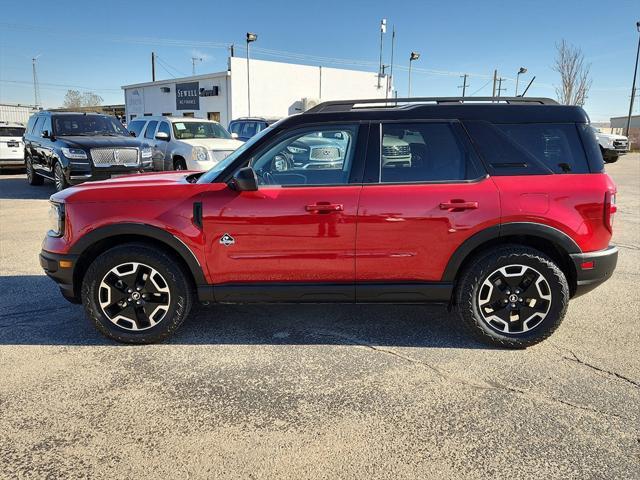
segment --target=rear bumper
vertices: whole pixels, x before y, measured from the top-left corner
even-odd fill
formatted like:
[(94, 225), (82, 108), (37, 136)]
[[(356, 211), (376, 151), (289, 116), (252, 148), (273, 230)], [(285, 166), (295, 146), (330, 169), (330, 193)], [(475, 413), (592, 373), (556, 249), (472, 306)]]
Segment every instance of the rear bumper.
[(610, 246), (604, 250), (570, 255), (575, 267), (577, 274), (576, 278), (577, 282), (576, 290), (574, 297), (582, 295), (592, 290), (610, 278), (616, 268), (618, 255), (618, 248), (614, 246)]
[(25, 167), (24, 158), (0, 158), (0, 168), (23, 168)]
[[(39, 256), (40, 264), (47, 275), (57, 283), (63, 296), (69, 300), (77, 300), (79, 292), (75, 292), (73, 279), (76, 263), (79, 256), (70, 254), (58, 254), (42, 250)], [(71, 262), (71, 267), (60, 268), (60, 260), (66, 260)]]

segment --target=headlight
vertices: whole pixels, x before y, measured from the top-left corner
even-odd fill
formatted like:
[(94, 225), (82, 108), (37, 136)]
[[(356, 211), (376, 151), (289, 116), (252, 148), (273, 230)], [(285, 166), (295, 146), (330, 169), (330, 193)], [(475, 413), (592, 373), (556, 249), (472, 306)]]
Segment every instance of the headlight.
[(307, 151), (307, 149), (293, 146), (288, 146), (287, 149), (290, 153), (296, 154), (300, 154), (308, 152)]
[(65, 215), (65, 211), (64, 204), (56, 203), (51, 201), (49, 214), (50, 228), (48, 235), (56, 237), (60, 237), (64, 235)]
[(194, 146), (192, 149), (191, 159), (195, 161), (204, 162), (209, 161), (208, 153), (207, 152), (206, 148), (199, 146)]
[(152, 148), (148, 147), (147, 148), (143, 148), (141, 151), (141, 158), (143, 159), (147, 159), (152, 157)]
[(84, 150), (75, 148), (68, 148), (64, 147), (61, 149), (64, 156), (69, 159), (80, 160), (86, 159), (88, 158), (86, 153)]

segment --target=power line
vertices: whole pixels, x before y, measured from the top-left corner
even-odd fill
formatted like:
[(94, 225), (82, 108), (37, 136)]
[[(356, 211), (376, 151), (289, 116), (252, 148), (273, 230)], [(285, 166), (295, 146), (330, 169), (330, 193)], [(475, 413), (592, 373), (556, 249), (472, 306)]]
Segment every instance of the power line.
[(492, 78), (490, 78), (487, 82), (478, 89), (471, 94), (472, 97), (474, 95), (483, 89), (487, 86), (492, 82)]
[[(49, 87), (51, 89), (65, 89), (72, 88), (91, 91), (121, 91), (121, 88), (96, 88), (84, 86), (77, 85), (61, 84), (41, 82), (37, 82), (39, 86), (45, 88)], [(23, 85), (27, 85), (32, 86), (34, 81), (20, 80), (16, 80), (0, 79), (0, 83), (16, 84)]]

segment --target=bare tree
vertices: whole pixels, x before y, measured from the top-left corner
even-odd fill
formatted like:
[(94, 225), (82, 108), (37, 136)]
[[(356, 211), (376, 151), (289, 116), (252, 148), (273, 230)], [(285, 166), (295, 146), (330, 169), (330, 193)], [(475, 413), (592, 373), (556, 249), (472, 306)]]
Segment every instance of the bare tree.
[(68, 108), (91, 107), (100, 105), (103, 101), (103, 98), (99, 95), (92, 92), (88, 92), (82, 93), (77, 90), (68, 90), (66, 94), (63, 103), (63, 107)]
[(581, 49), (568, 43), (563, 39), (560, 43), (556, 44), (557, 54), (553, 70), (557, 71), (561, 77), (561, 86), (556, 88), (556, 93), (558, 101), (563, 104), (583, 106), (592, 83), (590, 72), (590, 64), (585, 64), (584, 57)]

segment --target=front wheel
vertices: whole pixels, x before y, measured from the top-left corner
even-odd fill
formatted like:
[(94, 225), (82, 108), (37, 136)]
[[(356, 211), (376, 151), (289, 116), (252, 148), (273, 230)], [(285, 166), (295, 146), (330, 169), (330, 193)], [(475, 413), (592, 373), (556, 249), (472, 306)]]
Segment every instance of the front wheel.
[(569, 298), (569, 288), (565, 275), (553, 261), (541, 252), (532, 248), (510, 245), (494, 249), (484, 254), (465, 269), (457, 286), (456, 297), (456, 304), (459, 315), (464, 323), (481, 339), (495, 345), (511, 348), (524, 348), (539, 343), (551, 335), (559, 326), (565, 315)]
[(61, 191), (69, 187), (69, 184), (66, 178), (63, 167), (59, 162), (56, 162), (54, 168), (54, 180), (56, 191), (60, 192)]
[(100, 255), (90, 266), (84, 278), (82, 288), (82, 300), (87, 314), (98, 329), (106, 336), (119, 342), (143, 344), (156, 343), (165, 340), (184, 322), (190, 310), (193, 296), (192, 288), (186, 273), (174, 259), (162, 251), (140, 244), (133, 243), (117, 246)]

